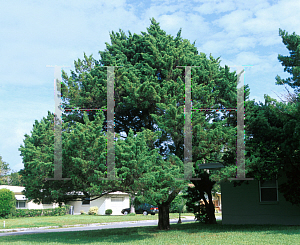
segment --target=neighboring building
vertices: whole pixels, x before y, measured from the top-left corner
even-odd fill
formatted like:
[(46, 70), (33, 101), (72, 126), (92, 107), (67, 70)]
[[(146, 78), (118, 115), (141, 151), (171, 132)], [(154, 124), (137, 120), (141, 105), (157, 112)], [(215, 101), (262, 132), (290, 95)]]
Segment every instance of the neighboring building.
[(38, 204), (31, 202), (33, 201), (28, 201), (28, 199), (22, 193), (22, 192), (25, 188), (26, 187), (14, 186), (4, 185), (0, 185), (0, 189), (5, 188), (10, 190), (13, 192), (14, 192), (16, 200), (16, 208), (19, 209), (46, 209), (58, 207), (58, 204), (55, 203), (51, 204)]
[(68, 204), (73, 206), (74, 208), (74, 214), (80, 214), (81, 209), (82, 210), (86, 213), (88, 213), (90, 207), (98, 206), (98, 214), (103, 215), (105, 214), (105, 210), (110, 209), (112, 209), (112, 215), (122, 215), (121, 211), (122, 209), (130, 207), (129, 194), (127, 193), (121, 192), (117, 191), (119, 192), (113, 192), (105, 195), (95, 200), (91, 200), (93, 199), (93, 197), (85, 199), (86, 200), (80, 201), (72, 201), (68, 202)]
[(222, 211), (221, 195), (221, 193), (217, 192), (216, 193), (213, 197), (213, 202), (216, 210), (217, 209), (218, 211)]
[[(73, 214), (80, 214), (81, 209), (86, 213), (88, 213), (90, 207), (97, 206), (99, 209), (97, 214), (104, 215), (106, 210), (111, 208), (113, 212), (112, 215), (122, 215), (121, 211), (122, 209), (130, 207), (129, 194), (121, 192), (113, 192), (99, 198), (91, 201), (88, 199), (81, 201), (72, 201), (67, 203), (73, 207)], [(0, 189), (5, 188), (10, 190), (14, 192), (16, 199), (16, 209), (45, 209), (54, 208), (60, 206), (56, 203), (48, 204), (36, 204), (26, 198), (22, 193), (25, 187), (16, 186), (0, 185)]]
[(281, 179), (263, 182), (255, 180), (249, 180), (248, 184), (244, 183), (240, 186), (233, 187), (233, 182), (226, 181), (221, 183), (222, 201), (222, 224), (270, 224), (293, 225), (300, 225), (300, 210), (299, 206), (293, 205), (285, 200), (283, 194), (278, 191), (278, 186), (286, 179), (282, 178), (279, 178)]

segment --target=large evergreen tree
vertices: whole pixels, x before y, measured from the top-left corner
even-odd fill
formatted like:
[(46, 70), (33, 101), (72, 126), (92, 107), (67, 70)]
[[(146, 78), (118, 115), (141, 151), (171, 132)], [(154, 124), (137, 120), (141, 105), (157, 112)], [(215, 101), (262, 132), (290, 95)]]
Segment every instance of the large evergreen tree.
[[(63, 72), (62, 97), (64, 101), (64, 108), (106, 108), (107, 102), (106, 95), (107, 69), (101, 66), (123, 66), (115, 69), (115, 129), (116, 133), (126, 132), (127, 137), (131, 128), (135, 134), (145, 128), (153, 132), (160, 131), (162, 135), (156, 140), (147, 145), (152, 149), (158, 148), (160, 153), (168, 163), (171, 155), (177, 156), (176, 163), (182, 166), (183, 159), (184, 125), (185, 70), (176, 66), (200, 66), (192, 69), (192, 96), (194, 108), (236, 108), (236, 83), (237, 77), (235, 73), (230, 73), (228, 67), (221, 67), (219, 58), (215, 59), (210, 55), (208, 59), (204, 53), (198, 54), (197, 48), (187, 40), (181, 38), (181, 29), (177, 34), (176, 38), (166, 34), (155, 20), (151, 18), (151, 25), (147, 29), (149, 33), (144, 32), (140, 35), (129, 33), (128, 38), (123, 31), (111, 34), (111, 45), (106, 42), (107, 50), (99, 52), (102, 57), (99, 61), (85, 55), (83, 61), (79, 60), (75, 62), (75, 71), (71, 71), (71, 77)], [(220, 159), (220, 151), (227, 142), (229, 137), (234, 137), (233, 129), (235, 128), (236, 114), (234, 110), (221, 113), (209, 111), (193, 111), (193, 162), (202, 163), (205, 158), (207, 162)], [(74, 121), (83, 122), (83, 113), (79, 111), (66, 111), (63, 115), (63, 120), (71, 125)], [(166, 203), (169, 203), (177, 196), (171, 193)], [(93, 120), (94, 111), (88, 111), (89, 120)], [(166, 223), (161, 229), (169, 227)], [(214, 120), (213, 126), (208, 122)], [(165, 208), (163, 212), (169, 208)]]

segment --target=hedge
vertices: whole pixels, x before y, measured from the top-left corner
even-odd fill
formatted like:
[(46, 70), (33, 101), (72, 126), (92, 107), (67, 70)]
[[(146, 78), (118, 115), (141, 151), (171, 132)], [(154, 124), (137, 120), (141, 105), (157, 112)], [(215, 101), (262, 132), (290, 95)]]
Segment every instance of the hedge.
[(7, 217), (13, 215), (14, 215), (16, 208), (16, 201), (15, 197), (14, 192), (11, 191), (5, 188), (1, 189), (0, 190), (0, 217)]
[(64, 206), (51, 209), (17, 209), (15, 213), (15, 216), (18, 217), (27, 217), (46, 216), (60, 216), (65, 215), (69, 212), (70, 206), (71, 205), (66, 205)]

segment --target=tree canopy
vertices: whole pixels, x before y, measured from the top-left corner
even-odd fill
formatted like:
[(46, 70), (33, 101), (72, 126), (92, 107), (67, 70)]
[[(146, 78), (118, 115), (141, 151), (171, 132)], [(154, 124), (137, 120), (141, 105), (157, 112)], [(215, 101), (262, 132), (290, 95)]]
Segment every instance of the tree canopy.
[[(110, 33), (111, 45), (106, 42), (106, 50), (99, 52), (101, 59), (97, 60), (91, 56), (84, 55), (84, 60), (75, 61), (75, 69), (69, 76), (63, 71), (62, 94), (64, 112), (63, 117), (63, 174), (72, 179), (68, 181), (53, 181), (48, 183), (44, 181), (53, 169), (53, 134), (53, 115), (48, 114), (48, 117), (35, 125), (31, 136), (27, 136), (21, 149), (25, 168), (22, 173), (28, 186), (27, 195), (38, 200), (48, 197), (55, 197), (57, 201), (66, 200), (65, 194), (85, 190), (85, 195), (97, 194), (117, 188), (129, 191), (138, 191), (137, 199), (155, 203), (160, 207), (159, 222), (159, 229), (169, 229), (168, 213), (170, 204), (183, 187), (187, 187), (188, 181), (179, 180), (183, 177), (184, 164), (185, 82), (185, 69), (176, 66), (199, 66), (192, 69), (192, 97), (194, 109), (223, 109), (236, 108), (237, 100), (237, 73), (229, 71), (227, 66), (221, 67), (220, 58), (208, 57), (203, 53), (198, 53), (197, 48), (186, 39), (181, 38), (181, 28), (175, 38), (161, 29), (158, 22), (153, 18), (147, 32), (126, 36), (122, 30)], [(209, 110), (199, 110), (192, 113), (193, 135), (192, 141), (193, 149), (193, 163), (198, 164), (222, 160), (222, 150), (232, 148), (236, 134), (236, 111), (232, 110), (220, 112)], [(115, 69), (115, 131), (118, 139), (116, 143), (116, 177), (124, 179), (102, 182), (97, 177), (105, 177), (106, 165), (104, 140), (105, 136), (107, 116), (106, 111), (102, 120), (95, 110), (91, 110), (84, 113), (79, 110), (65, 110), (69, 108), (93, 109), (105, 109), (107, 105), (107, 70), (106, 66), (122, 66)], [(41, 174), (32, 183), (29, 183), (35, 172)], [(43, 189), (43, 193), (35, 194), (33, 190)], [(121, 139), (122, 132), (126, 132), (125, 141)]]

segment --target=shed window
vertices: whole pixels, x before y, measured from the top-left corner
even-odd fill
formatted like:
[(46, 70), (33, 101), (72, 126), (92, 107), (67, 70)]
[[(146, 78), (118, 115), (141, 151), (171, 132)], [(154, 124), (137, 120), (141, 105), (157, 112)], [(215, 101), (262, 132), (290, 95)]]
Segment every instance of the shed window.
[(266, 181), (260, 181), (260, 202), (265, 202), (278, 201), (278, 184), (276, 179), (274, 177), (274, 179)]
[(123, 200), (123, 197), (111, 197), (111, 202), (123, 202), (124, 198)]
[(84, 198), (82, 201), (82, 205), (90, 205), (90, 198)]

